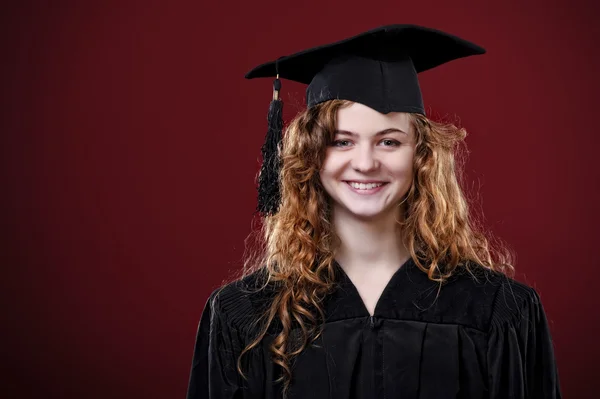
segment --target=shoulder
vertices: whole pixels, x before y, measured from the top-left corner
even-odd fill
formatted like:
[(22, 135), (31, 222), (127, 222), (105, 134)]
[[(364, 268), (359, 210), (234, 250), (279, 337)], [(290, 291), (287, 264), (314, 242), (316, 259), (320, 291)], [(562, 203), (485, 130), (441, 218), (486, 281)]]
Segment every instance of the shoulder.
[(497, 288), (490, 317), (489, 324), (490, 329), (509, 326), (515, 326), (532, 322), (536, 324), (543, 310), (539, 294), (534, 288), (528, 285), (505, 276), (500, 282)]
[(525, 313), (535, 309), (540, 303), (539, 296), (533, 288), (502, 273), (490, 270), (480, 265), (471, 263), (470, 271), (463, 269), (458, 271), (451, 277), (446, 286), (445, 299), (451, 302), (450, 308), (463, 310), (456, 313), (463, 322), (483, 331), (488, 331), (494, 325), (513, 322), (522, 318)]
[(259, 270), (240, 278), (219, 287), (212, 292), (209, 297), (207, 306), (210, 306), (213, 313), (218, 314), (221, 320), (225, 320), (232, 327), (238, 330), (243, 331), (247, 330), (252, 327), (266, 309), (271, 299), (273, 290), (267, 283), (266, 275), (264, 270)]

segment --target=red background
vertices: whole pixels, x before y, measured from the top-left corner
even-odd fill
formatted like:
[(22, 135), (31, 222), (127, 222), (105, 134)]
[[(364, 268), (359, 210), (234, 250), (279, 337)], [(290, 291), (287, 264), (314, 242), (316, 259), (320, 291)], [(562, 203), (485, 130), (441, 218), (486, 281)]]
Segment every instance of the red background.
[[(597, 272), (599, 180), (597, 122), (600, 60), (596, 50), (600, 34), (592, 1), (523, 2), (519, 1), (465, 2), (433, 0), (425, 2), (257, 2), (147, 1), (106, 2), (60, 1), (16, 2), (2, 12), (0, 27), (2, 50), (1, 184), (2, 346), (2, 390), (11, 397), (104, 398), (176, 398), (185, 396), (198, 318), (209, 293), (239, 267), (255, 204), (254, 184), (271, 92), (270, 79), (244, 80), (243, 74), (256, 65), (283, 55), (343, 38), (377, 26), (394, 23), (414, 23), (448, 31), (484, 46), (489, 54), (455, 61), (421, 75), (423, 96), (431, 117), (458, 116), (469, 134), (467, 141), (471, 153), (466, 168), (470, 193), (480, 196), (487, 226), (517, 251), (517, 277), (538, 289), (551, 323), (564, 398), (591, 397), (599, 362)], [(304, 86), (282, 81), (287, 121), (303, 106)]]

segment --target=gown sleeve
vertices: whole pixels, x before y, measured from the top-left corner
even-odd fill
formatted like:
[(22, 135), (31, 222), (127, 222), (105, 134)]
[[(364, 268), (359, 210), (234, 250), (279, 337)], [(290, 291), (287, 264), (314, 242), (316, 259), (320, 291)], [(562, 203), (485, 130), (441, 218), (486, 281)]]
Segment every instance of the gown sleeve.
[(187, 395), (187, 399), (226, 399), (241, 398), (240, 376), (237, 372), (237, 359), (241, 351), (240, 338), (235, 328), (231, 326), (219, 304), (218, 289), (210, 295), (202, 313), (197, 332), (193, 355)]
[(553, 345), (546, 316), (538, 294), (534, 289), (520, 283), (513, 282), (502, 286), (497, 293), (490, 327), (487, 357), (490, 393), (490, 398), (560, 399), (561, 395), (558, 374)]

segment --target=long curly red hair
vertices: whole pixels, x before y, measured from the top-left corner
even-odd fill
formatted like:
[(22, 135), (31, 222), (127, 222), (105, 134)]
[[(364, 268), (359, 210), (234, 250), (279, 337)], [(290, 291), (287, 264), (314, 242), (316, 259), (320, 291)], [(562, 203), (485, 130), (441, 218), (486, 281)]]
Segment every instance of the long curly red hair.
[[(331, 292), (334, 282), (334, 254), (340, 243), (330, 220), (331, 201), (320, 182), (319, 173), (325, 157), (327, 147), (333, 140), (338, 110), (353, 103), (343, 100), (332, 100), (309, 108), (297, 115), (286, 129), (281, 148), (282, 168), (280, 173), (281, 187), (281, 204), (277, 214), (264, 218), (260, 227), (248, 237), (253, 246), (247, 253), (241, 278), (260, 270), (265, 272), (269, 280), (279, 288), (263, 317), (259, 333), (244, 349), (238, 360), (238, 372), (245, 378), (241, 365), (242, 356), (261, 342), (273, 321), (277, 320), (280, 328), (270, 347), (273, 362), (281, 366), (283, 372), (277, 382), (283, 382), (284, 398), (290, 386), (293, 359), (322, 333), (324, 315), (321, 304), (326, 295)], [(407, 247), (417, 266), (433, 280), (442, 284), (459, 267), (469, 268), (469, 263), (473, 262), (485, 268), (507, 274), (514, 274), (513, 255), (505, 244), (483, 229), (480, 219), (471, 209), (461, 187), (464, 143), (467, 132), (451, 123), (437, 123), (420, 114), (409, 114), (415, 137), (415, 148), (412, 185), (399, 207), (404, 217), (398, 222), (407, 239)]]

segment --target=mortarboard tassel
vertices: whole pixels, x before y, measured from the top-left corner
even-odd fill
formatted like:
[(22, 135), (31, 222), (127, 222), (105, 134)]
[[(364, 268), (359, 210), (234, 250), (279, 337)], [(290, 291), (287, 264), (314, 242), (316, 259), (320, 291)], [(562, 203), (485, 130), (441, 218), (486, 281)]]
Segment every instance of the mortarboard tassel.
[(268, 115), (268, 130), (261, 150), (263, 161), (258, 179), (258, 205), (257, 210), (264, 216), (271, 215), (278, 212), (281, 197), (279, 183), (279, 174), (281, 167), (281, 160), (279, 154), (279, 147), (282, 139), (283, 119), (282, 113), (283, 109), (283, 103), (279, 98), (279, 93), (281, 86), (278, 73), (273, 83), (273, 99), (270, 104)]

